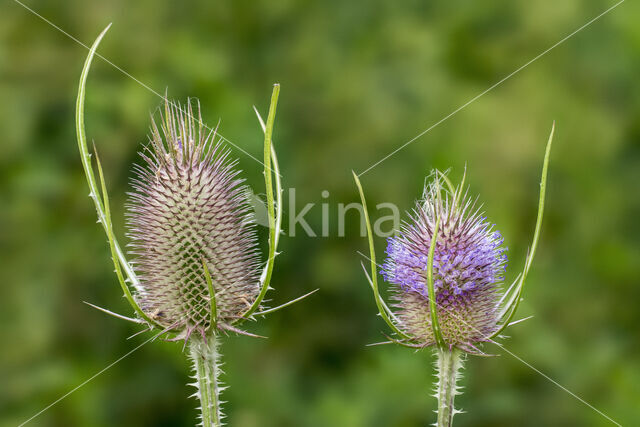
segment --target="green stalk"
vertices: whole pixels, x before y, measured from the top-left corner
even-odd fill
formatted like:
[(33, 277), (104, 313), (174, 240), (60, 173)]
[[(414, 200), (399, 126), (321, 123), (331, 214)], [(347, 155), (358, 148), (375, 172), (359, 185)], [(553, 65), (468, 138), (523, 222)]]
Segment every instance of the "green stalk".
[(220, 354), (218, 350), (219, 343), (215, 334), (207, 335), (207, 340), (195, 336), (190, 339), (190, 356), (193, 362), (196, 382), (192, 384), (199, 390), (194, 394), (200, 399), (200, 406), (202, 426), (207, 427), (218, 427), (222, 426), (222, 415), (220, 405), (220, 392), (225, 388), (220, 385)]
[(455, 395), (459, 394), (457, 390), (456, 381), (458, 377), (458, 373), (462, 365), (462, 352), (455, 348), (451, 349), (439, 347), (437, 351), (438, 384), (437, 385), (436, 396), (438, 400), (437, 421), (437, 427), (451, 427), (453, 422), (453, 417), (457, 412), (454, 407), (454, 401)]

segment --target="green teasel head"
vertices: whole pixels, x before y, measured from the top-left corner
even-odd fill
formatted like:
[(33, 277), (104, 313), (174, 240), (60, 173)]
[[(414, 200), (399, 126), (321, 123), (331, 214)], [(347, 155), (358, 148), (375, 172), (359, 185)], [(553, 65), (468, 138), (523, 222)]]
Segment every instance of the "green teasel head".
[(160, 128), (153, 122), (149, 144), (141, 154), (144, 164), (133, 167), (136, 174), (129, 197), (127, 220), (133, 267), (140, 281), (135, 298), (144, 312), (162, 326), (174, 328), (188, 334), (195, 330), (204, 335), (210, 328), (233, 324), (251, 308), (261, 290), (260, 281), (261, 266), (256, 236), (256, 226), (249, 201), (250, 189), (243, 183), (235, 161), (230, 159), (230, 153), (215, 141), (215, 132), (204, 128), (198, 108), (195, 114), (190, 102), (184, 107), (167, 102)]
[(273, 308), (263, 308), (263, 301), (270, 284), (281, 229), (282, 211), (282, 193), (277, 158), (271, 142), (280, 85), (274, 85), (266, 124), (255, 110), (265, 135), (263, 159), (269, 231), (269, 246), (266, 260), (262, 261), (256, 235), (256, 226), (249, 201), (250, 189), (245, 183), (221, 136), (203, 123), (199, 104), (194, 108), (190, 100), (183, 106), (166, 99), (159, 123), (152, 117), (149, 142), (140, 153), (143, 162), (133, 167), (135, 173), (127, 206), (127, 229), (131, 260), (127, 258), (114, 233), (107, 190), (101, 164), (96, 152), (97, 179), (87, 145), (84, 124), (84, 103), (87, 75), (95, 53), (107, 27), (94, 43), (85, 62), (81, 76), (76, 107), (76, 124), (78, 145), (84, 170), (98, 217), (108, 238), (116, 275), (125, 297), (136, 313), (134, 319), (94, 306), (119, 318), (146, 325), (171, 339), (187, 339), (195, 332), (203, 337), (221, 330), (248, 334), (237, 327), (246, 320), (273, 312), (300, 300), (309, 294)]
[(146, 342), (164, 335), (165, 340), (182, 340), (189, 345), (189, 355), (193, 362), (195, 397), (199, 398), (201, 426), (221, 427), (223, 416), (220, 394), (223, 388), (220, 378), (220, 332), (233, 332), (255, 336), (238, 328), (243, 321), (279, 310), (304, 298), (313, 292), (273, 308), (263, 308), (263, 302), (270, 285), (281, 230), (282, 212), (282, 192), (276, 154), (272, 144), (272, 135), (280, 86), (274, 85), (266, 124), (255, 110), (264, 134), (263, 158), (269, 242), (266, 261), (261, 260), (253, 214), (249, 202), (250, 191), (229, 152), (223, 145), (224, 138), (203, 123), (199, 104), (195, 109), (189, 100), (184, 107), (165, 98), (164, 111), (158, 123), (152, 118), (149, 142), (140, 153), (142, 161), (134, 167), (135, 176), (127, 205), (127, 232), (132, 260), (128, 260), (114, 233), (107, 189), (101, 164), (96, 153), (97, 179), (92, 157), (88, 150), (84, 125), (84, 104), (87, 75), (98, 46), (109, 26), (96, 39), (90, 50), (81, 75), (76, 106), (77, 139), (83, 168), (98, 217), (108, 238), (115, 272), (125, 297), (135, 312), (136, 317), (127, 317), (90, 304), (111, 315), (160, 331)]

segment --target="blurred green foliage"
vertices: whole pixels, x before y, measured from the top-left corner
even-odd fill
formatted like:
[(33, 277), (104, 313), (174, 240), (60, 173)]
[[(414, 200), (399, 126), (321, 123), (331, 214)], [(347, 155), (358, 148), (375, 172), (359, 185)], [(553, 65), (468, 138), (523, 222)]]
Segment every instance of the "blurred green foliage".
[[(76, 1), (31, 1), (29, 6), (88, 45), (109, 22), (114, 23), (99, 52), (140, 81), (136, 81), (98, 59), (88, 81), (86, 128), (101, 154), (112, 198), (115, 226), (124, 240), (123, 214), (130, 169), (148, 129), (149, 115), (162, 101), (149, 88), (180, 100), (198, 96), (206, 121), (251, 155), (261, 157), (262, 136), (251, 105), (265, 113), (273, 82), (282, 84), (275, 134), (285, 186), (297, 189), (296, 204), (317, 203), (306, 218), (320, 232), (320, 203), (327, 202), (335, 216), (337, 204), (358, 201), (350, 170), (362, 171), (615, 3), (595, 0), (539, 1), (292, 1)], [(456, 180), (466, 163), (472, 192), (480, 194), (488, 216), (502, 230), (510, 249), (510, 279), (521, 267), (534, 225), (542, 154), (552, 120), (558, 121), (550, 169), (547, 210), (541, 242), (519, 315), (536, 317), (511, 329), (507, 348), (625, 426), (640, 425), (640, 221), (640, 26), (640, 5), (629, 0), (361, 177), (370, 203), (395, 202), (402, 210), (411, 208), (431, 167), (450, 168)], [(131, 315), (112, 272), (108, 247), (87, 193), (76, 147), (73, 113), (78, 79), (87, 50), (14, 2), (0, 5), (0, 272), (0, 426), (16, 426), (146, 339), (144, 335), (127, 340), (136, 328), (87, 307), (85, 300)], [(270, 297), (274, 305), (319, 287), (313, 298), (247, 327), (269, 340), (230, 336), (224, 342), (227, 411), (231, 426), (418, 426), (434, 422), (432, 354), (393, 346), (365, 347), (385, 337), (355, 251), (367, 249), (353, 214), (344, 238), (337, 237), (337, 223), (331, 223), (331, 237), (283, 236)], [(145, 346), (32, 421), (33, 426), (186, 426), (194, 423), (196, 401), (187, 399), (189, 369), (178, 344), (157, 342)], [(485, 348), (500, 357), (468, 359), (459, 406), (468, 412), (456, 417), (456, 426), (607, 426), (607, 420), (494, 345)], [(264, 192), (260, 164), (234, 149), (249, 182), (257, 193)]]

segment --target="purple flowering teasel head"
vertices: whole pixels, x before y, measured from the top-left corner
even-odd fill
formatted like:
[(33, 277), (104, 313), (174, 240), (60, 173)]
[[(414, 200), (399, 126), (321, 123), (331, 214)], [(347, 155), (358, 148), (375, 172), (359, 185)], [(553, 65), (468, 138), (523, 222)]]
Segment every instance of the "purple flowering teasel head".
[(476, 199), (472, 199), (465, 188), (466, 169), (461, 183), (456, 187), (444, 173), (436, 170), (430, 176), (421, 199), (396, 234), (387, 241), (386, 258), (381, 268), (382, 277), (390, 284), (392, 302), (389, 306), (381, 297), (378, 287), (376, 258), (372, 233), (363, 189), (358, 176), (353, 174), (363, 204), (370, 250), (371, 275), (364, 269), (373, 291), (379, 313), (396, 336), (389, 341), (416, 348), (434, 346), (441, 349), (455, 349), (474, 354), (483, 354), (476, 344), (491, 341), (510, 325), (521, 300), (523, 286), (534, 256), (541, 228), (549, 158), (555, 127), (554, 123), (545, 151), (540, 188), (538, 211), (533, 240), (522, 271), (506, 290), (502, 285), (507, 263), (507, 255), (502, 236), (482, 213)]
[(434, 347), (437, 360), (437, 379), (434, 396), (438, 398), (437, 427), (451, 427), (454, 414), (461, 412), (454, 408), (454, 396), (460, 393), (457, 385), (464, 354), (485, 355), (477, 345), (491, 341), (511, 324), (522, 297), (522, 290), (535, 253), (541, 229), (549, 158), (555, 123), (547, 143), (543, 164), (537, 217), (533, 240), (522, 271), (508, 288), (502, 287), (507, 261), (506, 248), (500, 233), (483, 215), (476, 199), (470, 198), (464, 186), (466, 170), (461, 182), (456, 188), (446, 175), (435, 170), (426, 185), (423, 196), (396, 234), (387, 240), (386, 258), (381, 267), (381, 275), (390, 286), (391, 304), (387, 304), (381, 296), (378, 286), (376, 257), (372, 230), (363, 189), (357, 174), (353, 174), (361, 198), (368, 236), (370, 272), (362, 265), (373, 292), (379, 314), (393, 332), (389, 341), (380, 344), (396, 343), (411, 348)]
[(433, 283), (439, 326), (443, 342), (472, 352), (474, 343), (484, 341), (498, 329), (500, 286), (503, 279), (507, 258), (502, 236), (485, 218), (476, 204), (460, 187), (454, 191), (441, 188), (441, 172), (435, 171), (422, 199), (418, 201), (410, 217), (395, 236), (388, 238), (386, 251), (387, 257), (382, 267), (381, 273), (385, 280), (392, 285), (395, 314), (406, 333), (415, 341), (425, 346), (437, 344), (430, 316), (428, 275), (430, 248), (434, 244), (432, 266)]

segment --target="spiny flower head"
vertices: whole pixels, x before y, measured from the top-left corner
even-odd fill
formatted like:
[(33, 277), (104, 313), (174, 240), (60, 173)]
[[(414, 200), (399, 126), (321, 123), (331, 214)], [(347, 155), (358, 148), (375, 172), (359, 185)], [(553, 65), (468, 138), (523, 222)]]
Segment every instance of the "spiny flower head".
[[(215, 132), (209, 132), (203, 125), (198, 106), (196, 119), (190, 102), (184, 108), (167, 102), (160, 128), (152, 120), (150, 143), (141, 154), (144, 164), (135, 166), (136, 176), (132, 183), (133, 191), (129, 193), (128, 216), (128, 232), (134, 268), (140, 280), (136, 298), (142, 310), (160, 325), (188, 335), (195, 330), (203, 334), (213, 325), (231, 323), (241, 317), (253, 303), (260, 291), (260, 266), (254, 221), (248, 198), (249, 192), (228, 152), (215, 142)], [(211, 290), (207, 276), (211, 278)], [(213, 300), (215, 310), (211, 309)]]
[(429, 253), (433, 241), (433, 283), (438, 322), (442, 337), (446, 344), (474, 352), (474, 343), (485, 341), (498, 329), (500, 288), (507, 260), (502, 236), (487, 220), (461, 187), (447, 191), (441, 188), (440, 171), (432, 173), (433, 179), (425, 188), (423, 199), (418, 201), (414, 210), (397, 235), (388, 239), (387, 256), (382, 268), (382, 274), (385, 280), (393, 285), (393, 294), (399, 325), (412, 340), (424, 346), (435, 344), (436, 339), (431, 323), (428, 284)]
[[(524, 283), (533, 261), (541, 229), (544, 207), (548, 166), (555, 125), (553, 125), (546, 148), (542, 170), (537, 218), (532, 242), (521, 273), (507, 289), (503, 290), (501, 284), (507, 261), (506, 251), (500, 234), (481, 212), (475, 201), (469, 198), (464, 186), (464, 176), (459, 187), (454, 187), (447, 175), (435, 170), (424, 189), (424, 195), (396, 235), (388, 239), (387, 257), (382, 267), (382, 275), (391, 285), (393, 304), (388, 305), (381, 296), (378, 285), (374, 241), (363, 189), (358, 175), (354, 172), (353, 176), (361, 198), (369, 243), (371, 276), (362, 265), (374, 295), (379, 314), (397, 337), (381, 344), (396, 343), (413, 348), (436, 347), (438, 373), (435, 395), (438, 399), (438, 426), (451, 426), (453, 416), (461, 411), (454, 409), (454, 397), (460, 392), (456, 384), (462, 364), (463, 354), (484, 354), (476, 345), (483, 342), (490, 342), (511, 324), (521, 299)], [(441, 183), (447, 184), (443, 190)]]

